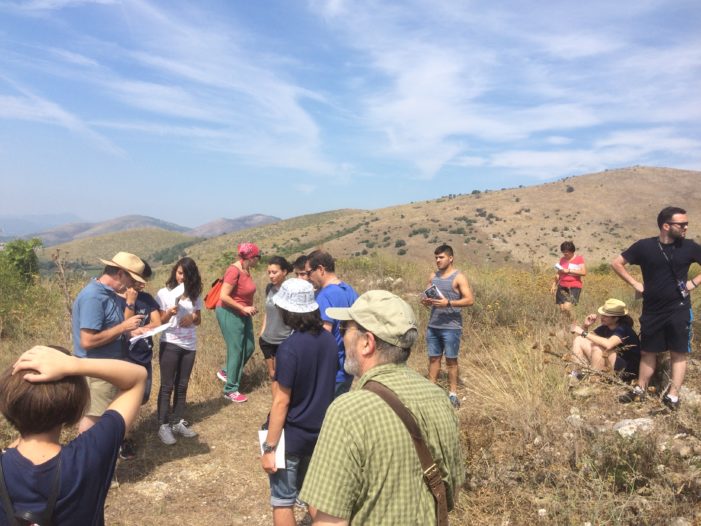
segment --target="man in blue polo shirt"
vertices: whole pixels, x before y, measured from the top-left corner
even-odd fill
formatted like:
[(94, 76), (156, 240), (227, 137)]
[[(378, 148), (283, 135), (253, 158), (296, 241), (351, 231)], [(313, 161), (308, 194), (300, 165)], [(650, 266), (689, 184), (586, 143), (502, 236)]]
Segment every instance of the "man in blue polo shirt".
[(324, 328), (332, 334), (336, 340), (338, 348), (338, 369), (336, 377), (336, 383), (335, 396), (337, 397), (349, 391), (354, 377), (344, 370), (345, 354), (345, 348), (339, 328), (340, 322), (331, 318), (326, 313), (326, 309), (330, 307), (347, 308), (353, 305), (358, 296), (355, 290), (348, 284), (342, 281), (335, 273), (335, 259), (328, 253), (320, 250), (316, 250), (308, 255), (306, 266), (307, 276), (317, 291), (316, 298), (324, 324)]
[[(127, 341), (129, 334), (140, 326), (143, 316), (137, 315), (125, 320), (124, 312), (116, 298), (116, 292), (122, 292), (133, 285), (134, 281), (145, 282), (141, 275), (144, 269), (144, 262), (136, 256), (126, 252), (119, 252), (110, 261), (99, 259), (106, 266), (100, 278), (91, 280), (75, 299), (72, 310), (72, 326), (74, 355), (81, 358), (101, 358), (126, 359)], [(79, 423), (79, 433), (86, 431), (94, 425), (117, 394), (117, 388), (102, 379), (88, 378), (91, 396), (90, 407)]]

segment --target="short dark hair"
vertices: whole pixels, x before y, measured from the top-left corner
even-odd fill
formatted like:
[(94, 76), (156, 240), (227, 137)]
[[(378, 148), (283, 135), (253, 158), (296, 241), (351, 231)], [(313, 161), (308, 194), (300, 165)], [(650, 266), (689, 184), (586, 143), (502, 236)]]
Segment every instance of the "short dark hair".
[(280, 256), (273, 256), (268, 259), (267, 264), (270, 265), (276, 265), (280, 267), (280, 269), (288, 273), (293, 270), (292, 266), (284, 257)]
[(308, 255), (308, 261), (312, 270), (316, 269), (320, 266), (323, 266), (326, 271), (331, 272), (335, 272), (335, 261), (333, 257), (327, 252), (320, 250), (315, 250)]
[(309, 332), (315, 335), (319, 335), (323, 329), (324, 331), (323, 323), (319, 309), (306, 313), (294, 313), (278, 307), (284, 324), (291, 328), (297, 332)]
[(573, 242), (571, 241), (566, 241), (560, 244), (560, 251), (563, 252), (567, 251), (568, 252), (575, 252), (576, 248)]
[(119, 272), (124, 270), (116, 266), (108, 265), (104, 267), (103, 274), (103, 275), (116, 276)]
[(674, 215), (679, 214), (687, 214), (686, 210), (679, 207), (666, 207), (660, 211), (657, 217), (658, 228), (662, 230), (662, 225), (670, 221)]
[(294, 269), (298, 269), (303, 270), (305, 269), (305, 266), (308, 259), (306, 255), (301, 255), (292, 264)]
[(434, 250), (434, 255), (445, 254), (446, 254), (451, 257), (454, 256), (453, 248), (449, 245), (445, 244), (443, 244), (439, 246)]
[[(56, 381), (34, 383), (24, 380), (24, 376), (31, 370), (12, 375), (12, 367), (8, 367), (0, 376), (0, 410), (9, 423), (17, 429), (22, 436), (45, 433), (63, 425), (72, 426), (79, 422), (90, 400), (90, 394), (86, 379), (82, 376), (68, 376)], [(66, 349), (56, 346), (50, 346), (65, 353), (70, 354)]]
[(147, 280), (151, 278), (153, 274), (152, 268), (150, 266), (146, 261), (142, 259), (142, 260), (144, 264), (144, 268), (142, 272), (141, 277), (145, 280)]

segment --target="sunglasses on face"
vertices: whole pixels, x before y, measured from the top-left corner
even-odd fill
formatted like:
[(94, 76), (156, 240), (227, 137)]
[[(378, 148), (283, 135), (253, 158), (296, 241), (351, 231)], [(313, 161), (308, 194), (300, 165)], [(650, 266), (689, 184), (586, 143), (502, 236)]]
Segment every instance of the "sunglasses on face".
[(680, 227), (681, 228), (688, 228), (689, 223), (687, 222), (667, 222), (667, 224), (671, 225), (676, 225)]

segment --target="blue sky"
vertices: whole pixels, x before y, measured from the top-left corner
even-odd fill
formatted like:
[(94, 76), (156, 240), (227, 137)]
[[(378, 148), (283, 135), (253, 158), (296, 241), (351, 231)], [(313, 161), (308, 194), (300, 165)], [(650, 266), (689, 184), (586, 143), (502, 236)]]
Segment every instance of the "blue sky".
[(375, 208), (479, 189), (530, 185), (561, 177), (638, 164), (701, 169), (701, 4), (696, 0), (477, 2), (454, 0), (373, 1), (363, 0), (215, 0), (150, 2), (131, 0), (0, 0), (0, 214), (73, 213), (88, 221), (139, 213), (193, 227), (215, 218), (261, 213), (285, 217), (344, 207)]

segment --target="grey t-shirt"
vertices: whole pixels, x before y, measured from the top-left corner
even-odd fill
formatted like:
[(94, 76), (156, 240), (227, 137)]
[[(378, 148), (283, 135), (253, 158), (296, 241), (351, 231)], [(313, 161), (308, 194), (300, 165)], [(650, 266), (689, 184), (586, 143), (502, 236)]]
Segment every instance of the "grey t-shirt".
[(278, 345), (284, 341), (291, 333), (292, 329), (283, 323), (282, 318), (278, 309), (273, 302), (273, 296), (278, 292), (279, 288), (269, 284), (266, 288), (265, 310), (266, 314), (265, 328), (261, 338), (266, 342), (274, 345)]
[[(428, 326), (437, 329), (462, 329), (462, 322), (461, 309), (456, 307), (440, 308), (433, 307), (429, 321)], [(432, 284), (434, 284), (446, 299), (453, 301), (460, 299), (460, 294), (453, 289), (452, 285), (453, 281), (458, 273), (457, 269), (448, 276), (444, 277), (436, 273), (432, 279)]]

